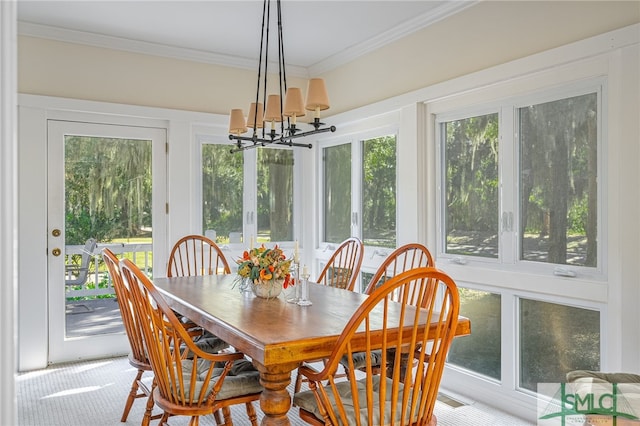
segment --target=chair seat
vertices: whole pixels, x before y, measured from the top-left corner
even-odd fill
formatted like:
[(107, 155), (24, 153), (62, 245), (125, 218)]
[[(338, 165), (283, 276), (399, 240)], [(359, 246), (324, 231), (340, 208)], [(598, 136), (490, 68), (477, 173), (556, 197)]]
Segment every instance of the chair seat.
[[(362, 369), (366, 367), (367, 355), (365, 352), (358, 352), (353, 354), (352, 361), (353, 359), (353, 365), (355, 369)], [(381, 364), (382, 358), (382, 354), (381, 350), (374, 350), (369, 353), (369, 357), (371, 358), (371, 365), (378, 366)], [(349, 361), (346, 355), (340, 359), (340, 364), (347, 368), (349, 367)]]
[[(367, 377), (357, 381), (356, 384), (358, 391), (356, 395), (359, 403), (359, 414), (361, 424), (372, 425), (387, 425), (392, 424), (391, 419), (391, 406), (392, 394), (391, 389), (393, 382), (390, 378), (385, 378), (387, 383), (385, 403), (385, 417), (382, 423), (380, 419), (380, 412), (378, 404), (380, 392), (380, 376), (377, 375), (372, 377), (374, 385), (373, 387), (374, 393), (373, 399), (375, 406), (373, 410), (373, 418), (369, 418), (367, 411), (366, 383)], [(348, 421), (346, 425), (353, 425), (357, 424), (356, 419), (355, 400), (351, 390), (351, 382), (347, 381), (336, 383), (336, 387), (341, 401), (345, 406)], [(295, 394), (293, 403), (301, 409), (313, 414), (317, 418), (322, 421), (323, 420), (313, 391), (304, 391)], [(336, 404), (336, 400), (330, 387), (325, 387), (332, 404)], [(404, 390), (402, 384), (399, 384), (399, 395), (401, 400)], [(394, 424), (400, 421), (401, 413), (396, 413)], [(404, 414), (408, 418), (409, 413)]]
[(208, 353), (217, 353), (224, 349), (228, 348), (229, 344), (223, 340), (207, 331), (204, 331), (204, 334), (200, 337), (194, 340), (194, 342), (198, 348)]
[[(260, 382), (260, 377), (259, 373), (248, 360), (244, 359), (235, 361), (226, 377), (220, 390), (216, 397), (216, 400), (223, 400), (239, 396), (253, 394), (262, 392), (263, 388)], [(199, 360), (196, 369), (196, 395), (199, 395), (203, 385), (205, 385), (206, 374), (211, 362), (204, 360)], [(184, 385), (186, 389), (185, 397), (188, 401), (190, 397), (188, 390), (191, 381), (186, 378), (192, 375), (193, 362), (183, 365), (182, 371), (185, 376)], [(206, 382), (206, 394), (209, 394), (218, 380), (217, 379), (223, 372), (223, 368), (214, 368), (213, 373), (213, 377), (210, 381)]]

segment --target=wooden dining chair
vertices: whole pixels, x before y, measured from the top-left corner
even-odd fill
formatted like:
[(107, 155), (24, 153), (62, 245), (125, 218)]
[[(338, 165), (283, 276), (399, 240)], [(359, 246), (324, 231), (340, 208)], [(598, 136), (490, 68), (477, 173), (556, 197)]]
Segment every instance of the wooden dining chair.
[[(317, 278), (316, 282), (325, 285), (348, 290), (353, 291), (358, 278), (364, 255), (364, 245), (362, 241), (356, 237), (350, 237), (342, 242), (332, 255)], [(302, 388), (302, 384), (306, 381), (299, 373), (294, 384), (294, 391), (297, 392)]]
[(356, 237), (350, 237), (341, 243), (332, 255), (321, 272), (316, 281), (321, 284), (353, 291), (355, 287), (363, 260), (364, 250), (364, 245), (362, 241)]
[[(433, 258), (430, 252), (424, 245), (417, 243), (409, 243), (398, 248), (388, 255), (371, 279), (365, 291), (365, 294), (370, 294), (391, 278), (409, 270), (422, 267), (435, 267)], [(413, 283), (401, 288), (410, 292), (407, 300), (411, 305), (424, 307), (426, 301), (419, 298), (425, 294), (421, 290), (421, 281)], [(352, 361), (355, 369), (362, 369), (365, 367), (365, 352), (356, 352)], [(381, 356), (381, 351), (370, 351), (373, 357), (372, 362), (376, 365), (380, 366)], [(391, 296), (392, 300), (399, 301), (403, 299), (404, 295), (395, 291)], [(346, 372), (351, 364), (345, 358), (340, 362)]]
[(154, 405), (152, 394), (153, 382), (150, 389), (142, 380), (143, 374), (148, 371), (152, 375), (152, 369), (145, 352), (141, 328), (134, 315), (132, 295), (122, 277), (117, 256), (107, 248), (103, 248), (102, 257), (107, 268), (114, 288), (125, 331), (130, 345), (130, 352), (128, 358), (130, 365), (137, 369), (137, 373), (132, 383), (120, 422), (126, 422), (133, 403), (138, 398), (147, 398), (145, 413), (141, 425), (146, 426), (150, 425), (150, 420), (154, 418), (151, 413)]
[(231, 273), (229, 265), (222, 251), (216, 243), (207, 237), (200, 235), (188, 235), (179, 239), (174, 245), (170, 253), (167, 271), (167, 277), (180, 276), (189, 276), (206, 275), (227, 274)]
[[(447, 274), (434, 268), (417, 268), (397, 275), (372, 292), (354, 314), (342, 332), (322, 371), (316, 371), (310, 366), (302, 366), (298, 371), (309, 380), (311, 390), (295, 393), (294, 405), (298, 406), (300, 418), (311, 425), (436, 425), (436, 420), (433, 412), (447, 354), (457, 326), (459, 311), (459, 299), (456, 284)], [(364, 349), (365, 355), (374, 350), (382, 350), (381, 373), (374, 374), (372, 361), (366, 362), (364, 378), (358, 378), (354, 365), (350, 365), (348, 381), (335, 378), (342, 358), (352, 359), (355, 352)], [(403, 363), (401, 357), (386, 360), (390, 349), (416, 355), (419, 361), (414, 367), (413, 363)], [(410, 303), (410, 295), (415, 293), (415, 283), (420, 283), (418, 297), (425, 302), (425, 307), (419, 308)]]
[[(214, 275), (221, 274), (230, 274), (231, 272), (228, 262), (219, 246), (212, 240), (205, 236), (199, 235), (188, 235), (179, 239), (174, 245), (170, 253), (167, 271), (167, 277), (182, 276)], [(205, 351), (214, 353), (229, 347), (227, 343), (213, 334), (190, 323), (190, 329), (195, 336), (200, 330), (200, 335), (196, 338), (198, 346)], [(181, 317), (182, 321), (186, 324), (190, 322), (189, 318)]]
[[(403, 272), (420, 267), (436, 267), (430, 252), (424, 245), (417, 243), (409, 243), (398, 248), (388, 255), (369, 282), (364, 294), (370, 294), (389, 279)], [(423, 302), (411, 298), (412, 304), (417, 305)]]
[(189, 425), (198, 426), (200, 416), (213, 414), (222, 409), (225, 424), (232, 425), (230, 406), (238, 404), (245, 404), (248, 417), (252, 425), (257, 426), (257, 417), (252, 403), (260, 398), (262, 390), (259, 373), (241, 352), (214, 354), (202, 351), (193, 341), (191, 336), (147, 276), (128, 259), (123, 259), (120, 264), (124, 279), (132, 290), (136, 316), (142, 328), (146, 351), (155, 376), (156, 384), (153, 393), (155, 404), (164, 411), (159, 424), (165, 426), (169, 416), (181, 415), (190, 417)]

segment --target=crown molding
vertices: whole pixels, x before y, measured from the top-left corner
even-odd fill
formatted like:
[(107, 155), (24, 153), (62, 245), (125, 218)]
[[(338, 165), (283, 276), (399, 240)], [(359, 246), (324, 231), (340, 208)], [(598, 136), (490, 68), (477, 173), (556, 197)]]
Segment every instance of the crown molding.
[[(256, 70), (258, 66), (258, 61), (229, 55), (225, 55), (204, 51), (99, 34), (45, 25), (18, 21), (18, 34), (70, 43), (87, 45), (96, 47), (171, 58), (250, 70)], [(416, 17), (391, 30), (382, 33), (364, 42), (348, 48), (309, 67), (298, 66), (287, 64), (287, 71), (290, 75), (302, 78), (307, 78), (311, 75), (319, 75), (345, 64), (367, 53), (371, 52), (465, 9), (475, 4), (481, 0), (471, 0), (469, 1), (448, 1), (431, 11)]]
[(449, 1), (445, 2), (440, 6), (426, 13), (419, 15), (388, 31), (378, 34), (377, 36), (357, 45), (345, 49), (341, 52), (312, 65), (308, 69), (309, 75), (320, 75), (354, 60), (359, 57), (376, 50), (386, 45), (401, 39), (472, 6), (482, 0), (466, 0), (464, 1)]
[[(248, 59), (198, 50), (117, 37), (81, 31), (19, 21), (18, 26), (18, 34), (70, 43), (86, 45), (102, 48), (118, 50), (136, 53), (204, 63), (243, 69), (253, 70), (257, 69), (258, 64), (257, 60)], [(287, 70), (291, 75), (308, 78), (307, 68), (297, 66), (287, 65)]]

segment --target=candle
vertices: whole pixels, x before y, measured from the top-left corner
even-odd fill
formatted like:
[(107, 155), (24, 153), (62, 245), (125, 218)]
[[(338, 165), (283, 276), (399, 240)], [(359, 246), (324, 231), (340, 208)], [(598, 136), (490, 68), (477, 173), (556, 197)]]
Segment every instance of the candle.
[(295, 241), (294, 252), (294, 263), (299, 263), (299, 247), (298, 240)]
[(251, 251), (254, 247), (254, 237), (255, 236), (251, 235), (250, 240), (250, 249)]
[(307, 277), (309, 276), (308, 269), (307, 265), (304, 265), (303, 270), (303, 277)]

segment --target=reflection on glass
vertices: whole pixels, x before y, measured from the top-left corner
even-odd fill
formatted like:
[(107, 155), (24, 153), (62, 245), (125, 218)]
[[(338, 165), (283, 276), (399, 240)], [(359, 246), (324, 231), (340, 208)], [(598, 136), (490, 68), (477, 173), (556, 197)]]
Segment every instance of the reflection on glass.
[(363, 241), (365, 245), (394, 248), (396, 244), (396, 136), (392, 135), (365, 140), (362, 142), (363, 148), (363, 173), (362, 218), (362, 231)]
[(324, 234), (323, 238), (324, 242), (339, 243), (351, 236), (351, 144), (346, 144), (323, 148), (324, 204)]
[[(66, 307), (65, 329), (66, 337), (77, 337), (101, 334), (121, 333), (123, 329), (121, 317), (114, 301), (115, 293), (105, 266), (99, 260), (99, 249), (92, 245), (93, 251), (89, 256), (84, 252), (86, 241), (93, 237), (99, 244), (116, 243), (122, 247), (128, 243), (134, 243), (139, 247), (152, 245), (152, 144), (150, 140), (138, 140), (67, 135), (64, 140), (65, 248), (65, 277)], [(125, 254), (148, 274), (152, 269), (152, 258), (148, 248)], [(87, 315), (96, 315), (101, 321), (88, 320)]]
[(273, 241), (293, 241), (293, 151), (289, 149), (258, 148), (257, 177), (257, 222), (258, 230), (257, 243)]
[(202, 148), (202, 203), (203, 209), (202, 213), (204, 234), (220, 244), (227, 244), (231, 242), (240, 242), (243, 229), (242, 219), (243, 209), (243, 182), (244, 178), (243, 163), (243, 155), (230, 153), (228, 145), (204, 144)]
[(467, 288), (459, 287), (460, 303), (460, 315), (469, 318), (472, 325), (472, 331), (471, 335), (453, 339), (447, 362), (497, 380), (501, 380), (501, 295)]
[(498, 177), (498, 114), (490, 114), (447, 122), (442, 124), (445, 149), (445, 199), (443, 203), (445, 207), (446, 235), (446, 253), (494, 258), (498, 257), (499, 184)]
[(527, 299), (520, 299), (520, 386), (536, 392), (537, 383), (560, 383), (566, 381), (566, 375), (569, 371), (582, 369), (599, 371), (600, 366), (600, 315), (598, 311)]
[(519, 108), (520, 133), (520, 163), (521, 259), (542, 262), (595, 267), (597, 262), (597, 95), (593, 93), (585, 95)]

